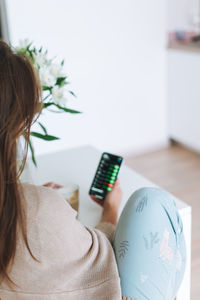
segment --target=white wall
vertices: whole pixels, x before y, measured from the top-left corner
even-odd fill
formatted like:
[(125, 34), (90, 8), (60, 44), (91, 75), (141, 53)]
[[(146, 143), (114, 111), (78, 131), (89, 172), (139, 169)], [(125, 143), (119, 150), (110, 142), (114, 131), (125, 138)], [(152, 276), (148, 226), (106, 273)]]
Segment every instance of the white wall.
[(11, 39), (14, 45), (18, 42), (19, 38), (28, 38), (34, 41), (38, 46), (43, 45), (49, 49), (52, 55), (57, 55), (61, 58), (66, 58), (66, 69), (72, 83), (71, 87), (78, 97), (74, 102), (73, 107), (85, 112), (79, 116), (50, 114), (42, 117), (50, 133), (60, 135), (62, 141), (50, 142), (35, 141), (36, 153), (44, 153), (84, 144), (91, 144), (103, 150), (111, 151), (115, 153), (127, 153), (143, 151), (163, 145), (167, 141), (166, 118), (166, 18), (166, 0), (73, 0), (59, 0), (55, 1), (49, 0), (7, 0), (10, 25)]
[(169, 129), (170, 137), (192, 149), (200, 153), (200, 121), (199, 117), (200, 105), (199, 97), (200, 93), (200, 87), (199, 83), (200, 73), (200, 53), (196, 53), (183, 51), (176, 51), (172, 49), (168, 55), (168, 61), (169, 71), (168, 75), (169, 105)]
[(194, 26), (195, 16), (197, 16), (199, 12), (200, 2), (200, 0), (168, 0), (168, 28), (170, 31), (179, 30), (190, 30), (194, 29)]

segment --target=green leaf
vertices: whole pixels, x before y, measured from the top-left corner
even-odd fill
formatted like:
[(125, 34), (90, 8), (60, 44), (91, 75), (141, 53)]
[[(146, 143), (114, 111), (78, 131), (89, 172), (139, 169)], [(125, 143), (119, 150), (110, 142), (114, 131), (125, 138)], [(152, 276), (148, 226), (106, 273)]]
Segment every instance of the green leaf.
[(45, 92), (47, 90), (51, 91), (52, 87), (47, 86), (43, 86), (42, 88)]
[(57, 137), (45, 134), (45, 135), (35, 132), (31, 132), (30, 135), (44, 140), (49, 141), (57, 140), (60, 138)]
[(39, 122), (38, 123), (44, 132), (46, 136), (47, 135), (48, 135), (46, 128)]
[(28, 50), (28, 52), (30, 56), (30, 57), (33, 61), (33, 55), (32, 51)]
[(69, 93), (76, 98), (78, 97), (74, 94), (74, 92), (73, 91), (69, 90)]
[(37, 165), (34, 152), (34, 148), (33, 148), (31, 140), (29, 140), (29, 145), (31, 153), (32, 160), (34, 165), (35, 165), (36, 168), (37, 166)]
[(55, 106), (62, 110), (66, 112), (75, 114), (79, 113), (83, 113), (82, 112), (70, 109), (66, 108), (54, 103)]
[(30, 42), (26, 48), (27, 49), (29, 50), (33, 43), (34, 42)]
[(63, 87), (61, 86), (65, 85), (66, 81), (65, 81), (67, 77), (58, 77), (56, 82), (56, 86), (57, 84), (59, 87)]
[(46, 108), (54, 104), (55, 103), (49, 102), (48, 103), (44, 103), (43, 106), (45, 108)]
[(44, 102), (51, 94), (49, 94), (44, 98), (43, 99), (42, 101)]
[(64, 66), (64, 61), (65, 63), (64, 58), (61, 62), (61, 66)]

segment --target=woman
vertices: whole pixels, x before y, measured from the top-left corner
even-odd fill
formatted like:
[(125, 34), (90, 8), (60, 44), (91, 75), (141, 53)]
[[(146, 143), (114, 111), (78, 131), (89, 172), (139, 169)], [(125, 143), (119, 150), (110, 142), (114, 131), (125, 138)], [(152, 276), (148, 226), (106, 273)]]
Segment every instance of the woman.
[[(0, 300), (36, 300), (87, 299), (106, 300), (133, 299), (137, 300), (148, 299), (154, 300), (167, 299), (173, 299), (177, 291), (183, 276), (185, 264), (185, 247), (181, 221), (175, 206), (173, 197), (167, 193), (158, 189), (145, 188), (135, 192), (128, 201), (117, 224), (118, 211), (122, 196), (121, 188), (117, 179), (112, 191), (108, 193), (104, 203), (101, 221), (94, 229), (82, 225), (76, 218), (76, 213), (66, 201), (53, 188), (20, 183), (16, 160), (17, 152), (16, 143), (22, 133), (26, 139), (26, 151), (29, 139), (30, 127), (39, 114), (41, 90), (37, 77), (32, 66), (27, 57), (14, 53), (6, 43), (0, 40), (0, 192)], [(24, 159), (21, 172), (26, 159), (26, 153)], [(96, 198), (92, 199), (102, 205)]]

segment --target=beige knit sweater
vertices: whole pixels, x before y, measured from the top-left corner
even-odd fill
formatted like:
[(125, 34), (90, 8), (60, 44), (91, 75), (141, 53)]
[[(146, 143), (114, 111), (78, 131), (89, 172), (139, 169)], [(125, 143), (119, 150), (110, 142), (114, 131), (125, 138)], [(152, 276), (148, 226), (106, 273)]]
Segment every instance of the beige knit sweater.
[(94, 229), (82, 225), (76, 218), (77, 212), (53, 189), (41, 186), (36, 186), (28, 184), (22, 184), (25, 197), (25, 204), (27, 216), (28, 241), (33, 254), (40, 262), (33, 260), (28, 252), (21, 239), (18, 239), (16, 256), (12, 267), (9, 273), (11, 278), (17, 285), (12, 289), (3, 281), (0, 286), (0, 300), (70, 300), (74, 299), (79, 300), (117, 300), (122, 299), (119, 277), (113, 249), (110, 243), (113, 237), (115, 226), (110, 223), (101, 223)]

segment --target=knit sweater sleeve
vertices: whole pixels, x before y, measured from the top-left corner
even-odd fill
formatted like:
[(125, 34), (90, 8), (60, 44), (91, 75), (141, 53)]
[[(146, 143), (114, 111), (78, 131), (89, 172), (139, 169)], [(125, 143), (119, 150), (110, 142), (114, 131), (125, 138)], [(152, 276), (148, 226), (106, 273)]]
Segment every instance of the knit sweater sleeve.
[(33, 260), (24, 246), (19, 243), (15, 263), (13, 267), (12, 278), (24, 291), (43, 293), (65, 293), (67, 299), (94, 299), (99, 300), (103, 299), (116, 300), (121, 300), (121, 293), (120, 280), (114, 253), (111, 243), (112, 238), (115, 230), (115, 226), (109, 223), (103, 222), (99, 224), (94, 228), (85, 226), (76, 218), (77, 213), (58, 192), (50, 188), (40, 186), (26, 185), (24, 188), (27, 207), (27, 231), (29, 246), (34, 256), (38, 261)]
[(112, 244), (112, 242), (114, 237), (115, 229), (116, 231), (116, 226), (114, 224), (107, 222), (101, 222), (94, 228), (101, 230), (107, 237)]

